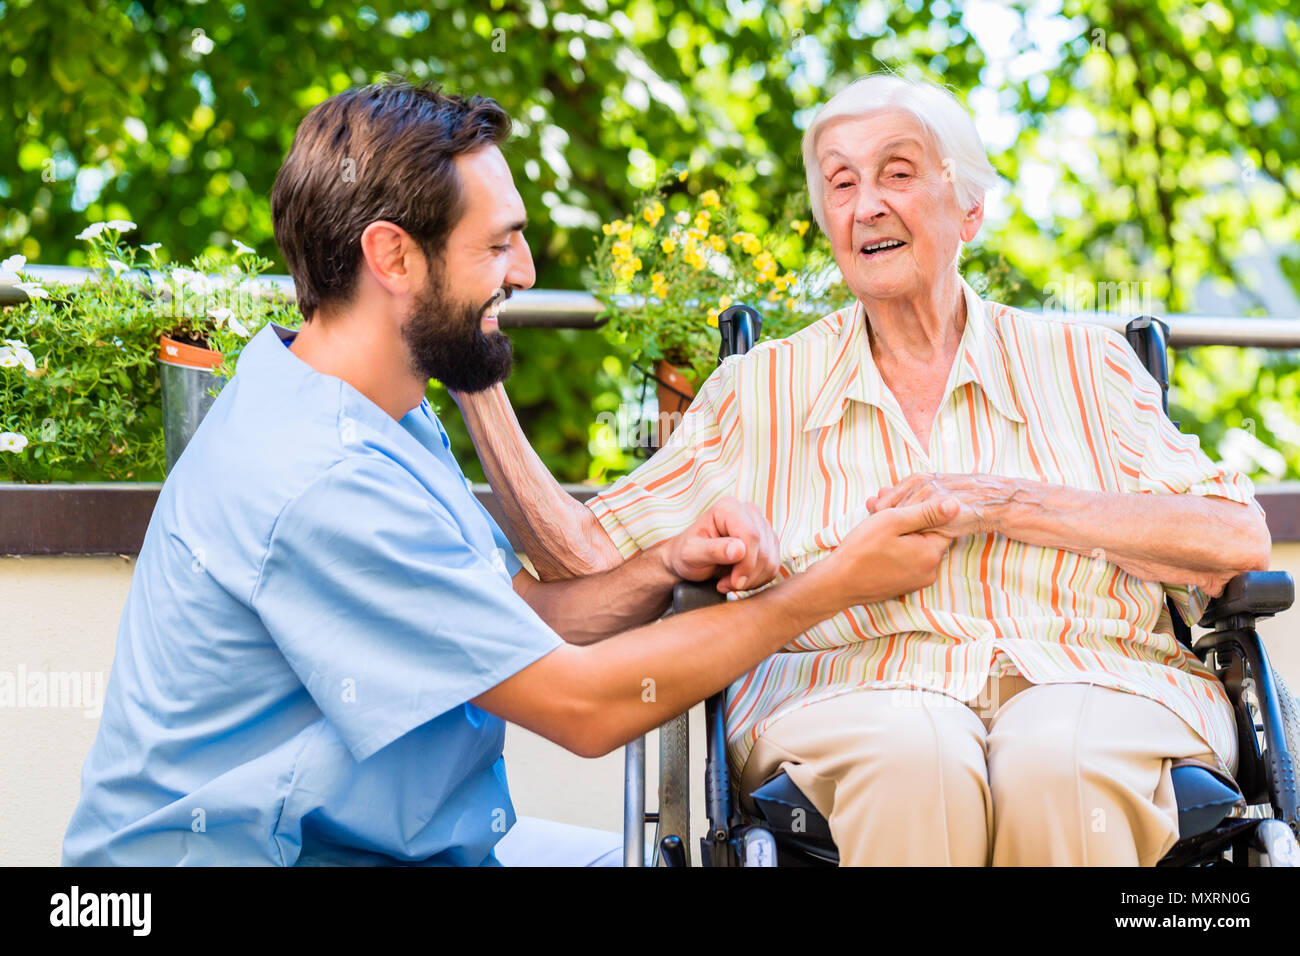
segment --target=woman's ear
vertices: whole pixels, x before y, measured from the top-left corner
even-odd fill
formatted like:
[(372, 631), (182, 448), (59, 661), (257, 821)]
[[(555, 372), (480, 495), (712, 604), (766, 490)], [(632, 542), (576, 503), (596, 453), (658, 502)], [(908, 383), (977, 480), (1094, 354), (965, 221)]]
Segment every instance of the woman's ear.
[(963, 221), (960, 235), (963, 242), (970, 242), (981, 228), (984, 215), (984, 202), (980, 201), (969, 208)]

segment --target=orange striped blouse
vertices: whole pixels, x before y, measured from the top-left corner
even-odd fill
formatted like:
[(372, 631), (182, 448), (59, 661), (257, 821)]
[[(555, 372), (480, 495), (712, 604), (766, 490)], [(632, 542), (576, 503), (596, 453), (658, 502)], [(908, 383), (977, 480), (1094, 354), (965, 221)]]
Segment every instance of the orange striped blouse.
[[(648, 462), (592, 500), (589, 506), (625, 557), (678, 533), (728, 493), (760, 506), (780, 537), (783, 578), (827, 556), (865, 514), (865, 499), (915, 472), (992, 473), (1105, 492), (1212, 495), (1257, 506), (1250, 481), (1209, 461), (1195, 437), (1179, 433), (1162, 412), (1159, 389), (1122, 336), (1101, 326), (1044, 319), (983, 300), (963, 281), (968, 320), (926, 448), (921, 447), (873, 362), (861, 302), (831, 314), (787, 339), (767, 342), (724, 362), (710, 377), (666, 445)], [(926, 688), (969, 702), (976, 699), (988, 677), (1017, 670), (1033, 683), (1088, 682), (1149, 697), (1183, 718), (1230, 771), (1237, 760), (1234, 718), (1220, 681), (1173, 636), (1165, 594), (1194, 622), (1208, 599), (1202, 591), (1141, 580), (1104, 559), (1021, 543), (996, 534), (958, 538), (943, 558), (935, 584), (896, 599), (852, 608), (806, 632), (729, 687), (726, 712), (729, 753), (738, 773), (763, 730), (797, 707), (859, 689)]]

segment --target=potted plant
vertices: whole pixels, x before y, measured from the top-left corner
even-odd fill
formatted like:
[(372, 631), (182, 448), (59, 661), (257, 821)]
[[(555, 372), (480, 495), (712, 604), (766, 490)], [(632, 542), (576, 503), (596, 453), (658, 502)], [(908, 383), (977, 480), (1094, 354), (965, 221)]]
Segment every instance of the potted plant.
[(26, 294), (27, 301), (0, 310), (0, 339), (9, 350), (0, 356), (0, 394), (4, 398), (0, 432), (8, 436), (0, 449), (0, 479), (24, 481), (73, 481), (91, 479), (158, 480), (174, 464), (222, 383), (230, 376), (242, 344), (270, 319), (293, 325), (298, 315), (289, 297), (271, 292), (254, 280), (272, 264), (236, 241), (234, 253), (209, 252), (185, 268), (161, 258), (158, 243), (133, 248), (121, 239), (136, 226), (123, 219), (88, 226), (78, 237), (89, 242), (88, 264), (94, 272), (81, 284), (40, 283), (20, 255), (5, 259), (0, 274)]
[(723, 194), (712, 188), (691, 196), (686, 172), (669, 176), (640, 198), (629, 216), (605, 224), (588, 273), (588, 287), (604, 306), (602, 332), (611, 343), (630, 348), (633, 364), (656, 381), (659, 403), (658, 439), (661, 443), (679, 420), (699, 386), (716, 366), (718, 349), (718, 315), (735, 303), (745, 302), (763, 313), (762, 339), (785, 337), (841, 305), (847, 294), (826, 244), (810, 233), (808, 220), (791, 218), (792, 202), (779, 212), (778, 227), (754, 231), (744, 228), (747, 220)]

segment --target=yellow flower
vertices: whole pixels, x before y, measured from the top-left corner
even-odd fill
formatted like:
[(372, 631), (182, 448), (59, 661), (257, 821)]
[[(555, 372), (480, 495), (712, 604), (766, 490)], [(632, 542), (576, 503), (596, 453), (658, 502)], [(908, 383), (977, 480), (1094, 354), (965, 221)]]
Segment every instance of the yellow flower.
[(642, 216), (652, 229), (656, 226), (664, 214), (665, 210), (661, 202), (656, 201), (645, 208), (642, 212)]
[(710, 245), (715, 251), (720, 252), (725, 251), (725, 241), (721, 235), (711, 235), (708, 240)]
[(719, 311), (724, 311), (732, 305), (733, 301), (729, 295), (723, 295), (718, 302), (718, 307)]
[(707, 210), (700, 210), (696, 216), (694, 222), (696, 228), (707, 233), (711, 218)]
[(624, 261), (632, 257), (632, 248), (631, 243), (623, 240), (613, 242), (611, 252), (616, 262)]
[(684, 210), (678, 212), (675, 216), (675, 222), (680, 225), (687, 225), (690, 221), (690, 214)]
[(666, 297), (668, 293), (668, 288), (665, 275), (661, 272), (656, 272), (651, 275), (652, 291), (655, 296), (662, 298)]
[(769, 252), (764, 251), (754, 259), (754, 265), (758, 272), (758, 282), (770, 282), (775, 279), (778, 266), (772, 256)]
[(684, 182), (688, 177), (688, 170), (683, 170), (678, 177), (679, 182)]
[(633, 225), (630, 221), (626, 222), (620, 220), (615, 223), (614, 229), (620, 240), (627, 241), (631, 238), (633, 231)]
[(701, 270), (705, 267), (706, 263), (703, 257), (695, 246), (685, 250), (683, 254), (683, 260), (697, 271)]
[(661, 245), (662, 252), (667, 255), (673, 254), (676, 248), (676, 242), (673, 238), (669, 237), (662, 240)]
[(718, 208), (720, 205), (720, 198), (718, 193), (714, 190), (710, 189), (701, 194), (700, 199), (702, 205), (711, 208)]
[(615, 273), (618, 280), (623, 283), (627, 283), (631, 281), (636, 274), (642, 267), (641, 259), (638, 257), (625, 262), (615, 269)]
[(802, 238), (809, 228), (808, 221), (796, 220), (791, 222), (791, 228)]
[(762, 246), (760, 241), (754, 235), (746, 233), (742, 246), (743, 251), (747, 254), (757, 256), (762, 250)]
[(716, 328), (718, 327), (719, 321), (720, 309), (715, 308), (709, 311), (705, 322), (710, 326)]

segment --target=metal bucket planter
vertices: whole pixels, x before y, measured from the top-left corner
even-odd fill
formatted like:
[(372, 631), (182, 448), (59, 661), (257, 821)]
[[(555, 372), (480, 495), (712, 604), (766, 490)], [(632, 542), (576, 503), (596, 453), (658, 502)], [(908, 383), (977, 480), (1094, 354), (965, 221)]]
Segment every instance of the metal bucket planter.
[(160, 340), (159, 368), (162, 394), (163, 427), (165, 444), (166, 472), (170, 473), (213, 402), (214, 396), (208, 392), (224, 383), (213, 371), (222, 361), (222, 354), (212, 350), (175, 341), (163, 335)]

